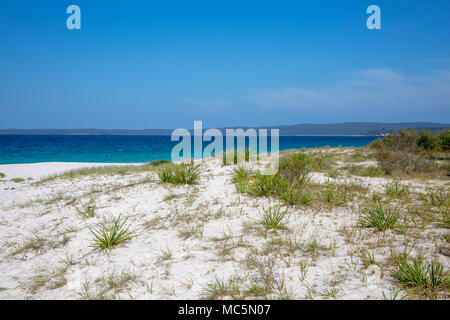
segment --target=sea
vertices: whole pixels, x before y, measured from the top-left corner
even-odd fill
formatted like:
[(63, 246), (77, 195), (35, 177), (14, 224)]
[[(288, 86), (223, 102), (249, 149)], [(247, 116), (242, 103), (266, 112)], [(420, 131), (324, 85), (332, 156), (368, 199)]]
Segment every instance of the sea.
[[(81, 162), (104, 163), (138, 163), (149, 162), (159, 159), (171, 160), (172, 148), (179, 142), (171, 140), (171, 135), (52, 135), (0, 134), (0, 164), (36, 163), (41, 162)], [(279, 147), (280, 151), (291, 149), (313, 148), (320, 147), (335, 147), (339, 146), (346, 147), (363, 147), (379, 137), (376, 136), (279, 136)], [(204, 149), (210, 142), (203, 142)], [(270, 149), (270, 136), (267, 143)]]

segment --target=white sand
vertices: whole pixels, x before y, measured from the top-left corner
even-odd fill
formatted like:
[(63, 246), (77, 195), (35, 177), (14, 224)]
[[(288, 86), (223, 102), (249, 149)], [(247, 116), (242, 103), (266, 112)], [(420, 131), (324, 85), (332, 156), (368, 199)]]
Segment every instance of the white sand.
[[(252, 257), (264, 265), (268, 265), (271, 258), (274, 262), (272, 274), (277, 284), (285, 286), (285, 291), (273, 291), (268, 298), (284, 297), (286, 293), (292, 299), (323, 298), (321, 294), (336, 287), (336, 299), (381, 299), (383, 292), (388, 296), (397, 290), (387, 266), (383, 266), (391, 247), (400, 251), (404, 249), (404, 237), (391, 231), (380, 233), (357, 227), (357, 220), (361, 211), (357, 206), (316, 209), (305, 207), (290, 208), (285, 223), (288, 229), (266, 233), (256, 222), (264, 207), (282, 203), (275, 199), (254, 198), (238, 193), (231, 179), (235, 166), (223, 166), (219, 160), (208, 160), (202, 164), (202, 173), (200, 183), (194, 186), (176, 186), (159, 183), (155, 173), (142, 173), (126, 176), (94, 176), (67, 180), (59, 179), (39, 185), (31, 184), (35, 180), (67, 170), (103, 164), (59, 163), (46, 163), (0, 166), (0, 171), (6, 174), (6, 180), (0, 183), (0, 299), (79, 299), (85, 285), (91, 297), (101, 291), (104, 284), (101, 279), (114, 272), (127, 271), (133, 275), (132, 279), (116, 289), (104, 290), (108, 297), (126, 299), (197, 299), (203, 296), (206, 286), (216, 278), (225, 280), (234, 279), (243, 293), (261, 276), (256, 269), (249, 268), (245, 260)], [(109, 251), (93, 250), (91, 230), (106, 216), (127, 216), (131, 228), (139, 228), (137, 237)], [(427, 257), (437, 258), (448, 269), (450, 265), (449, 257), (438, 253), (438, 247), (443, 245), (439, 237), (446, 229), (432, 230), (432, 236), (422, 238), (410, 254), (422, 251)], [(56, 247), (13, 254), (30, 236), (38, 236), (53, 240), (62, 239), (64, 233), (71, 239)], [(93, 201), (98, 208), (94, 218), (86, 219), (76, 214), (74, 200)], [(357, 254), (358, 250), (366, 250), (370, 247), (384, 274), (382, 278), (378, 267), (365, 268)], [(379, 191), (387, 180), (376, 178), (358, 178), (362, 184)], [(72, 256), (75, 263), (59, 275), (62, 259)], [(140, 180), (149, 174), (155, 181), (119, 188)], [(308, 249), (315, 238), (321, 248), (315, 256)], [(323, 183), (331, 179), (324, 174), (316, 173), (313, 181)], [(181, 232), (196, 229), (195, 235), (184, 240)], [(9, 182), (12, 177), (34, 178), (21, 183)], [(163, 260), (163, 250), (172, 252), (171, 259)], [(172, 194), (178, 197), (166, 202), (165, 197)], [(424, 185), (414, 182), (417, 189), (424, 190)], [(301, 266), (307, 266), (304, 280)]]

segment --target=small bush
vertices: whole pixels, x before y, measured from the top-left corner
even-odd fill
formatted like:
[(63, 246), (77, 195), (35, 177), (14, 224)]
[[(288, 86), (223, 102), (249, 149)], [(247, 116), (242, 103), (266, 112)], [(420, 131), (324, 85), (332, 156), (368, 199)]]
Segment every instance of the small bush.
[(0, 178), (4, 178), (5, 176), (5, 174), (0, 172)]
[(375, 228), (380, 231), (384, 231), (393, 228), (400, 217), (400, 210), (396, 208), (395, 209), (387, 208), (380, 203), (378, 203), (373, 206), (369, 208), (367, 213), (364, 215), (360, 221), (362, 227), (366, 227)]
[(99, 227), (90, 231), (94, 236), (94, 242), (91, 246), (103, 249), (109, 249), (115, 246), (131, 239), (135, 236), (137, 229), (131, 230), (126, 224), (128, 218), (123, 219), (120, 214), (117, 218), (113, 218), (109, 220), (105, 219)]
[(432, 161), (432, 159), (444, 159), (448, 160), (448, 155), (450, 139), (450, 130), (447, 129), (436, 133), (432, 133), (426, 130), (421, 131), (419, 135), (415, 130), (401, 130), (388, 135), (381, 139), (377, 139), (368, 146), (375, 150), (375, 156), (381, 169), (387, 174), (399, 173), (402, 174), (408, 174), (413, 172), (426, 173), (430, 173), (441, 167)]
[(393, 151), (388, 149), (382, 148), (375, 153), (375, 157), (381, 169), (387, 174), (395, 174), (393, 173), (408, 174), (414, 172), (427, 172), (432, 170), (435, 166), (434, 164), (423, 156), (419, 156), (415, 154), (403, 151)]
[(439, 139), (439, 143), (443, 151), (450, 151), (450, 129), (446, 129), (437, 133), (437, 135)]
[(260, 223), (268, 229), (277, 229), (281, 227), (281, 222), (284, 218), (288, 211), (287, 209), (283, 210), (279, 207), (271, 207), (273, 208), (265, 209), (264, 211), (262, 215), (261, 214), (261, 219)]
[(23, 182), (26, 181), (22, 178), (17, 177), (12, 179), (11, 180), (11, 181), (17, 183)]
[(422, 149), (427, 151), (440, 150), (440, 140), (438, 136), (433, 134), (427, 130), (422, 130), (417, 140), (417, 146)]

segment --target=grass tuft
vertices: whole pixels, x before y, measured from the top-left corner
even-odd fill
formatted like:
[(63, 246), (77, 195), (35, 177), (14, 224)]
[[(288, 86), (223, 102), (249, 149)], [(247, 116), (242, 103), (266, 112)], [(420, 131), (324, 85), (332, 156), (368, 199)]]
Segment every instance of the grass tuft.
[(80, 200), (80, 207), (75, 208), (78, 214), (82, 216), (84, 218), (90, 218), (95, 216), (95, 212), (96, 208), (95, 205), (84, 205)]
[(392, 276), (404, 287), (419, 287), (424, 289), (431, 288), (433, 289), (442, 287), (448, 283), (448, 280), (445, 276), (442, 265), (438, 262), (434, 261), (427, 263), (423, 263), (421, 257), (413, 259), (412, 263), (409, 263), (405, 254), (396, 264), (396, 269), (392, 272)]
[(163, 182), (175, 184), (188, 184), (190, 185), (196, 183), (200, 177), (200, 168), (198, 165), (181, 163), (177, 165), (169, 165), (162, 168), (157, 172), (159, 179)]
[(131, 230), (126, 224), (128, 218), (123, 218), (120, 214), (117, 218), (113, 218), (109, 220), (105, 219), (100, 226), (90, 232), (94, 235), (94, 242), (91, 246), (103, 249), (110, 249), (115, 246), (131, 239), (135, 236), (137, 229)]
[(400, 185), (398, 181), (394, 181), (384, 185), (385, 194), (395, 196), (400, 196), (408, 192), (408, 189)]
[(396, 208), (389, 208), (378, 202), (374, 205), (372, 207), (368, 208), (368, 212), (364, 215), (360, 221), (361, 225), (365, 227), (375, 228), (380, 231), (384, 231), (393, 228), (400, 217), (400, 210)]
[(281, 207), (270, 207), (272, 208), (265, 209), (263, 213), (262, 215), (261, 213), (261, 219), (260, 223), (268, 229), (278, 229), (282, 227), (281, 223), (288, 211), (287, 209), (284, 210), (283, 211)]

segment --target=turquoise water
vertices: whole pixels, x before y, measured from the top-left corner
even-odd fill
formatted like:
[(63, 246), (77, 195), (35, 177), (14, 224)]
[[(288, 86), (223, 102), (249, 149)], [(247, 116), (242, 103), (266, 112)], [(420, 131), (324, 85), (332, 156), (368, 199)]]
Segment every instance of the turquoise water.
[[(171, 150), (179, 142), (171, 142), (170, 136), (154, 135), (0, 135), (0, 164), (48, 162), (84, 162), (129, 163), (147, 162), (159, 159), (165, 159), (170, 160)], [(279, 141), (281, 150), (297, 148), (307, 148), (328, 146), (361, 147), (378, 138), (373, 136), (280, 136)], [(209, 142), (204, 142), (203, 147), (207, 146)], [(267, 145), (270, 146), (270, 138)]]

